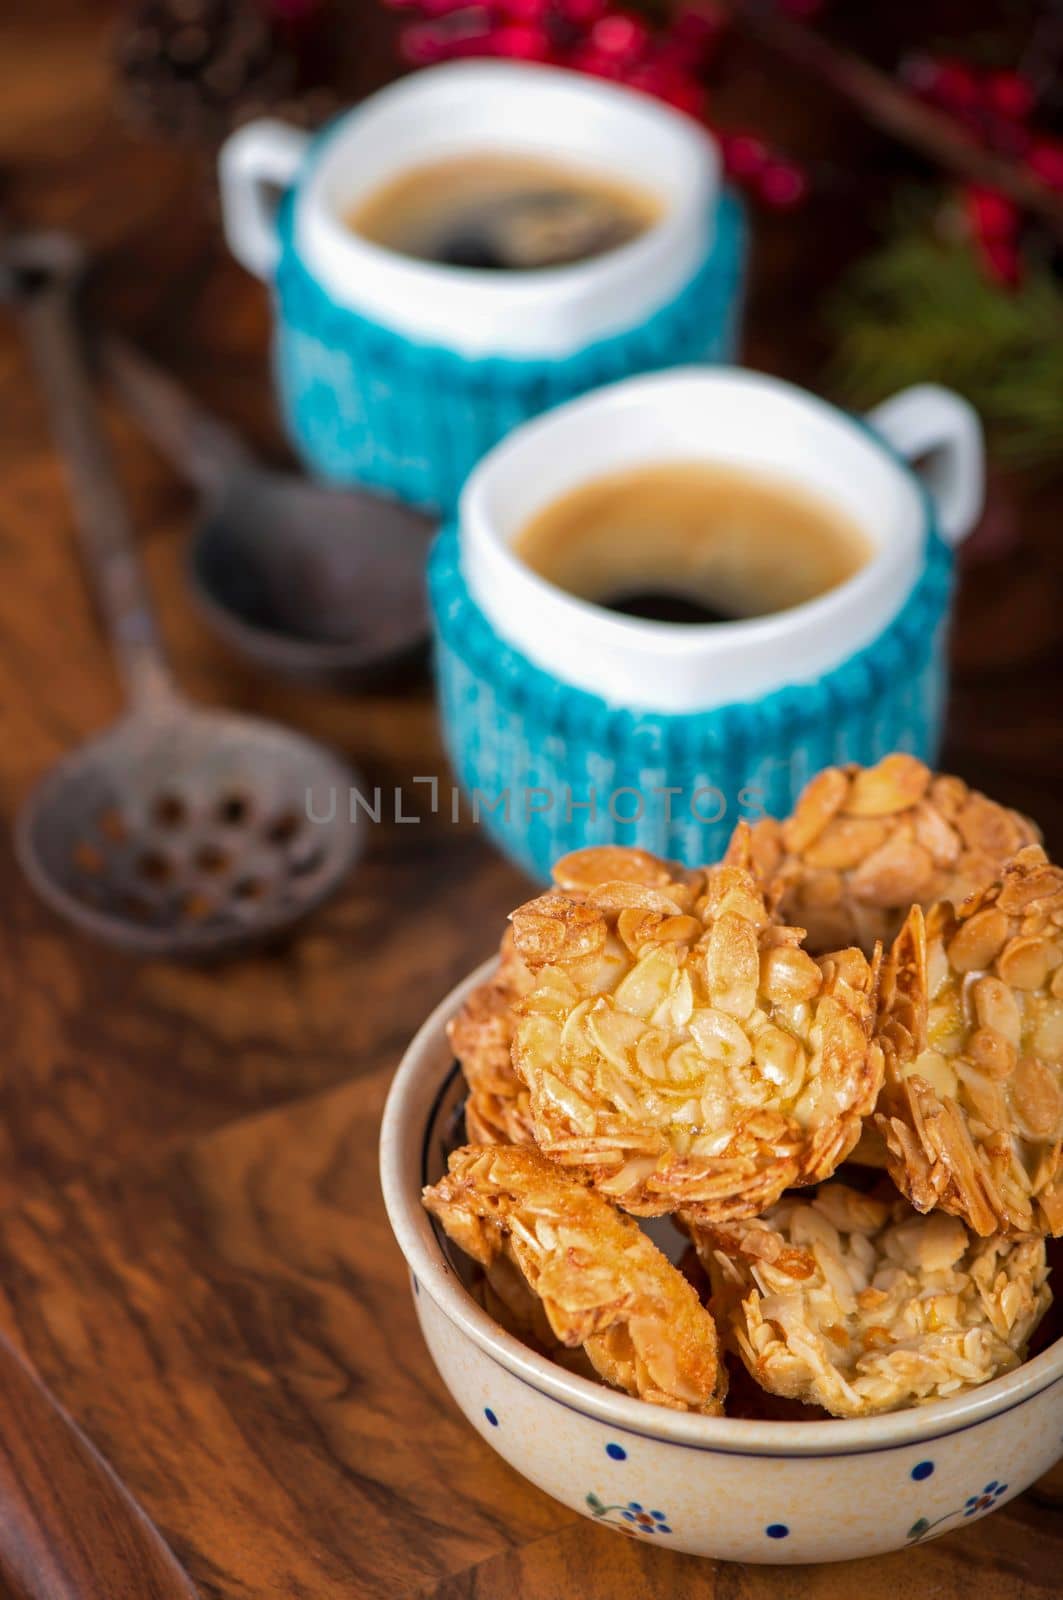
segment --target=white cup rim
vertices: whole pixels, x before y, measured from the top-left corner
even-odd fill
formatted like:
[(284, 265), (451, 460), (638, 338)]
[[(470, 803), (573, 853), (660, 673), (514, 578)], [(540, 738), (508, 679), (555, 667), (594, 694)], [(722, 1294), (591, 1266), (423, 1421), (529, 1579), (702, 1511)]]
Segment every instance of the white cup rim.
[[(839, 618), (861, 608), (886, 582), (895, 589), (914, 576), (932, 519), (927, 495), (913, 472), (876, 433), (857, 419), (799, 386), (769, 375), (733, 368), (691, 368), (630, 378), (570, 401), (518, 428), (483, 457), (465, 483), (458, 510), (465, 575), (475, 599), (497, 630), (505, 633), (505, 621), (492, 606), (486, 579), (478, 583), (478, 557), (488, 554), (493, 572), (503, 571), (513, 585), (522, 587), (541, 613), (558, 626), (579, 630), (587, 640), (647, 658), (687, 660), (697, 653), (703, 661), (724, 660), (738, 650), (769, 652), (788, 641), (828, 631)], [(893, 470), (910, 487), (917, 514), (906, 531), (892, 543), (880, 543), (861, 569), (830, 591), (791, 608), (762, 617), (693, 625), (633, 618), (569, 594), (530, 569), (517, 556), (491, 516), (487, 503), (495, 476), (575, 418), (598, 412), (603, 422), (620, 407), (648, 408), (662, 401), (674, 402), (681, 384), (707, 392), (744, 390), (785, 396), (879, 451)]]
[[(363, 237), (344, 226), (327, 203), (324, 208), (335, 238), (354, 263), (357, 258), (393, 267), (411, 288), (428, 292), (439, 282), (470, 282), (474, 273), (477, 291), (504, 303), (519, 303), (593, 279), (598, 282), (622, 268), (637, 267), (649, 252), (651, 238), (675, 228), (677, 214), (683, 217), (704, 208), (695, 190), (688, 189), (636, 238), (588, 260), (535, 269), (511, 269), (502, 274), (409, 257)], [(441, 79), (464, 82), (472, 93), (484, 81), (496, 86), (510, 81), (519, 93), (534, 85), (527, 73), (565, 79), (573, 90), (628, 111), (635, 93), (619, 85), (546, 64), (484, 61), (445, 63), (396, 82), (371, 97), (374, 110), (408, 99), (422, 98), (425, 91), (437, 87)], [(332, 140), (354, 131), (370, 102), (364, 107), (354, 107), (330, 130), (314, 168), (315, 173)], [(679, 111), (639, 95), (638, 112), (648, 110), (687, 135), (686, 120)], [(711, 141), (705, 140), (714, 177), (718, 183), (719, 159)]]
[[(295, 230), (301, 252), (334, 294), (355, 305), (367, 295), (382, 309), (407, 320), (413, 333), (425, 319), (427, 334), (451, 345), (471, 341), (485, 353), (526, 354), (535, 349), (535, 331), (521, 322), (532, 313), (555, 316), (569, 306), (579, 322), (578, 333), (559, 332), (552, 342), (544, 326), (545, 353), (559, 355), (588, 340), (586, 329), (598, 306), (619, 308), (590, 331), (590, 338), (607, 336), (667, 300), (711, 243), (714, 205), (721, 183), (721, 160), (714, 139), (691, 118), (637, 91), (564, 69), (531, 62), (473, 61), (443, 64), (399, 80), (337, 120), (303, 174), (296, 197)], [(629, 119), (633, 133), (652, 127), (670, 143), (676, 179), (668, 193), (646, 182), (663, 201), (661, 213), (637, 238), (589, 260), (549, 268), (496, 273), (410, 258), (357, 235), (338, 215), (332, 190), (343, 178), (343, 161), (356, 159), (357, 143), (378, 119), (400, 112), (412, 119), (416, 107), (449, 95), (536, 95), (545, 90), (596, 109), (602, 117)], [(562, 154), (546, 135), (540, 141), (506, 139), (504, 132), (495, 138), (496, 147)], [(442, 297), (465, 308), (445, 336), (434, 307)], [(494, 333), (478, 338), (475, 326), (480, 319), (495, 329), (514, 318), (512, 351)], [(603, 144), (599, 163), (603, 171), (623, 178), (625, 165)], [(593, 166), (596, 162), (577, 152), (573, 165)], [(468, 148), (483, 146), (470, 138)]]

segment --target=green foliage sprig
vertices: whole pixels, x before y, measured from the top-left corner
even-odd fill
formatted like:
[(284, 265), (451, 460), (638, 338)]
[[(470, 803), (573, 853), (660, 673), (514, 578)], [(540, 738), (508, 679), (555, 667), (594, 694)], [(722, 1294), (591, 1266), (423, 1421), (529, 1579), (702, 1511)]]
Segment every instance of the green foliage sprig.
[(978, 409), (992, 435), (996, 453), (1010, 464), (1042, 471), (1063, 471), (1063, 288), (1046, 261), (1028, 265), (1022, 284), (1010, 290), (988, 280), (965, 238), (940, 236), (922, 208), (922, 216), (903, 209), (884, 244), (854, 268), (828, 310), (836, 345), (830, 384), (845, 402), (865, 408), (898, 389), (914, 382), (937, 381), (959, 390)]

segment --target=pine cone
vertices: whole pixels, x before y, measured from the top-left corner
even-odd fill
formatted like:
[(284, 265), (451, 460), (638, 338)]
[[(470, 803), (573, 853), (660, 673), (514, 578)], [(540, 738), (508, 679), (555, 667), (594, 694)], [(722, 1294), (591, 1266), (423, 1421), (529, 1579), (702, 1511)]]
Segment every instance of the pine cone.
[(293, 88), (296, 62), (282, 50), (267, 20), (253, 0), (138, 0), (117, 46), (117, 68), (127, 104), (137, 120), (168, 136), (218, 142), (237, 124), (276, 105)]

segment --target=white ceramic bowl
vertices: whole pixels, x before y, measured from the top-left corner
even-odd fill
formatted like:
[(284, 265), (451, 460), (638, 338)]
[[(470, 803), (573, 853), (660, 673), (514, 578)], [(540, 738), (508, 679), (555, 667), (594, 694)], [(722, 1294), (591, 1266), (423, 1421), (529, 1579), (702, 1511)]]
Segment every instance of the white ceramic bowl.
[(952, 1400), (869, 1419), (801, 1422), (765, 1422), (675, 1413), (625, 1396), (565, 1372), (504, 1333), (465, 1289), (458, 1251), (452, 1258), (419, 1200), (422, 1185), (439, 1177), (462, 1100), (462, 1083), (444, 1032), (446, 1021), (494, 964), (488, 963), (452, 992), (425, 1022), (405, 1054), (388, 1098), (381, 1133), (381, 1180), (391, 1225), (410, 1267), (414, 1302), (426, 1344), (447, 1387), (475, 1429), (519, 1472), (566, 1506), (622, 1530), (692, 1554), (744, 1562), (799, 1563), (843, 1560), (888, 1552), (953, 1529), (1011, 1499), (1047, 1470), (1063, 1452), (1063, 1339), (1013, 1373)]

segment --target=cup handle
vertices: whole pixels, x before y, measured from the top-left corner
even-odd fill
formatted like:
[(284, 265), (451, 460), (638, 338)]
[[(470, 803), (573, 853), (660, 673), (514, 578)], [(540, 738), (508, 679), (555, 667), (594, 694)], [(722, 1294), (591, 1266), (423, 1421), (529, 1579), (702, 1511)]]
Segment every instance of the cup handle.
[(275, 221), (276, 195), (269, 192), (289, 187), (304, 161), (310, 141), (309, 134), (272, 119), (261, 119), (247, 124), (229, 137), (220, 151), (218, 168), (223, 226), (231, 253), (249, 271), (265, 281), (271, 278), (276, 270), (280, 252)]
[(935, 504), (940, 531), (949, 545), (956, 548), (967, 538), (981, 516), (985, 495), (985, 452), (983, 430), (976, 410), (958, 394), (939, 385), (925, 384), (907, 388), (868, 412), (867, 421), (893, 449), (913, 463), (913, 468), (925, 483)]

